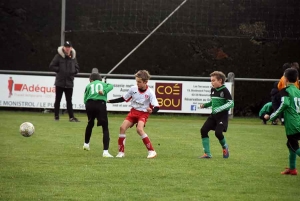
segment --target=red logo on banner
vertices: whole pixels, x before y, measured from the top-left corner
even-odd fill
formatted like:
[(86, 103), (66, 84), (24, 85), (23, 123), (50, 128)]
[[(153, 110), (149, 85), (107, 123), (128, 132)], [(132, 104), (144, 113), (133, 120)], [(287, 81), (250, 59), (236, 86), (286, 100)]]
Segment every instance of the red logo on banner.
[(8, 83), (9, 97), (8, 95), (9, 99), (13, 94), (12, 95), (12, 91), (14, 83), (14, 82), (12, 78), (13, 77), (9, 77), (8, 82)]
[(182, 83), (156, 83), (156, 89), (155, 93), (161, 110), (181, 110), (182, 108)]
[(23, 84), (15, 84), (14, 87), (14, 91), (21, 91), (22, 89)]
[(9, 97), (13, 96), (12, 95), (12, 91), (25, 92), (40, 92), (45, 94), (46, 93), (55, 93), (55, 87), (43, 86), (38, 85), (40, 84), (33, 84), (29, 85), (25, 83), (26, 84), (22, 84), (18, 83), (14, 84), (12, 77), (9, 77), (8, 81)]

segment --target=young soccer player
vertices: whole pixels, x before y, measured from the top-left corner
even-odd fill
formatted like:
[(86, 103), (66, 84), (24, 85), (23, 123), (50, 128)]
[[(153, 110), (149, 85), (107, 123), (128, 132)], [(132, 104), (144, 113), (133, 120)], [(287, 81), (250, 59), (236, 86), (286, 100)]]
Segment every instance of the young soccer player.
[(210, 152), (210, 146), (208, 133), (211, 129), (215, 131), (215, 135), (218, 139), (222, 147), (223, 151), (223, 158), (229, 158), (229, 152), (228, 145), (224, 136), (223, 133), (227, 131), (228, 123), (228, 113), (229, 109), (233, 107), (234, 105), (231, 94), (224, 84), (226, 78), (223, 72), (218, 71), (214, 71), (214, 72), (210, 74), (212, 87), (210, 97), (211, 95), (211, 101), (207, 103), (199, 105), (202, 108), (212, 107), (212, 112), (200, 130), (201, 134), (203, 147), (204, 151), (204, 155), (199, 158), (211, 158), (212, 156)]
[[(268, 118), (269, 116), (272, 112), (273, 111), (272, 102), (269, 102), (267, 103), (263, 106), (259, 112), (259, 118), (262, 119), (262, 123), (265, 124), (267, 123), (265, 122), (267, 122), (269, 118)], [(275, 121), (271, 123), (274, 124), (272, 125), (276, 125), (278, 123)]]
[(94, 120), (97, 119), (97, 126), (102, 126), (103, 136), (103, 157), (114, 157), (108, 152), (110, 139), (108, 125), (107, 109), (106, 108), (107, 95), (113, 88), (112, 84), (105, 83), (101, 81), (101, 77), (99, 73), (92, 73), (90, 77), (90, 83), (86, 87), (84, 95), (84, 102), (86, 106), (86, 110), (88, 118), (88, 123), (86, 127), (85, 134), (85, 141), (83, 147), (84, 150), (91, 150), (89, 145), (93, 127), (94, 127)]
[(280, 173), (286, 175), (288, 174), (293, 175), (297, 175), (296, 162), (296, 155), (300, 156), (300, 150), (298, 141), (300, 140), (300, 90), (293, 84), (296, 82), (298, 75), (298, 70), (291, 68), (287, 68), (284, 73), (285, 81), (286, 88), (280, 91), (282, 97), (280, 106), (275, 112), (270, 115), (270, 121), (272, 121), (278, 117), (282, 113), (284, 113), (285, 125), (284, 123), (287, 139), (287, 146), (289, 150), (289, 167), (285, 169), (286, 170)]
[(108, 100), (107, 103), (117, 103), (127, 101), (125, 102), (131, 101), (131, 106), (132, 108), (120, 127), (120, 132), (118, 141), (119, 151), (118, 155), (115, 157), (125, 157), (125, 145), (126, 133), (125, 135), (126, 130), (136, 124), (136, 131), (140, 136), (148, 151), (148, 155), (147, 158), (150, 159), (155, 157), (158, 155), (154, 149), (148, 136), (144, 130), (145, 125), (150, 114), (155, 113), (159, 110), (159, 105), (157, 100), (155, 94), (152, 89), (149, 88), (147, 84), (149, 79), (150, 79), (150, 75), (148, 71), (144, 70), (140, 70), (135, 74), (136, 86), (132, 86), (126, 94), (122, 97), (116, 99)]

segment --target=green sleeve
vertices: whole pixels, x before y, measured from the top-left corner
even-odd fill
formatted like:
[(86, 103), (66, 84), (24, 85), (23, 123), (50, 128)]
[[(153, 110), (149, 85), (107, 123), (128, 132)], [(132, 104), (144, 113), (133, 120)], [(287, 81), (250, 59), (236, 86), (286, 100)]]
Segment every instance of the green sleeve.
[(212, 101), (211, 101), (207, 103), (204, 103), (204, 108), (211, 107), (212, 105)]
[(280, 107), (273, 113), (271, 115), (269, 121), (273, 121), (277, 118), (278, 118), (279, 115), (289, 106), (290, 102), (289, 97), (285, 96), (282, 97), (283, 101), (281, 103)]
[(110, 84), (107, 83), (105, 88), (104, 91), (105, 94), (109, 93), (113, 88), (113, 86), (114, 85)]
[(221, 112), (225, 110), (228, 110), (234, 107), (234, 101), (232, 100), (226, 100), (226, 103), (223, 105), (219, 107), (217, 107), (211, 112), (214, 114)]
[(90, 85), (88, 85), (85, 90), (84, 95), (84, 104), (86, 104), (88, 96), (88, 90), (89, 92), (88, 87)]

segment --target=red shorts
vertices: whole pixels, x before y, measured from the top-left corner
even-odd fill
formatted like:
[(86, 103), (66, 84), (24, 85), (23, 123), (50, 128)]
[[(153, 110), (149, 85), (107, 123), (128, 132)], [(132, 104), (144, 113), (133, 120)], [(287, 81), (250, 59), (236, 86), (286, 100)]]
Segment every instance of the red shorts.
[(138, 123), (138, 121), (143, 121), (145, 125), (149, 116), (149, 113), (147, 112), (139, 111), (132, 108), (126, 118), (126, 120), (127, 120), (133, 123), (134, 124)]

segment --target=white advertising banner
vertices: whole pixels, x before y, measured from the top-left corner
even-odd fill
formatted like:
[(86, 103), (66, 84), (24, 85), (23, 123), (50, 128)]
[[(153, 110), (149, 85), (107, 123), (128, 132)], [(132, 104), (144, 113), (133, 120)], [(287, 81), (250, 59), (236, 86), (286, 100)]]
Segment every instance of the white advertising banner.
[[(0, 107), (12, 107), (45, 108), (54, 109), (55, 92), (55, 88), (54, 84), (55, 78), (54, 76), (44, 76), (18, 75), (0, 74), (0, 102)], [(153, 80), (149, 80), (148, 85), (156, 94), (160, 108), (160, 112), (173, 113), (195, 113), (208, 114), (212, 112), (210, 108), (201, 109), (199, 105), (210, 101), (210, 96), (211, 82), (183, 81), (175, 81)], [(85, 106), (83, 102), (83, 97), (86, 85), (90, 82), (88, 78), (80, 78), (76, 77), (74, 81), (73, 100), (73, 108), (77, 110), (84, 110)], [(107, 82), (114, 85), (113, 90), (108, 95), (108, 99), (114, 99), (122, 96), (128, 91), (130, 87), (136, 84), (135, 79), (107, 79)], [(130, 111), (130, 102), (122, 102), (124, 103), (107, 104), (107, 111)], [(66, 104), (65, 97), (63, 96), (61, 103), (61, 109), (66, 109)], [(226, 86), (231, 93), (232, 87), (232, 83), (225, 83)]]

